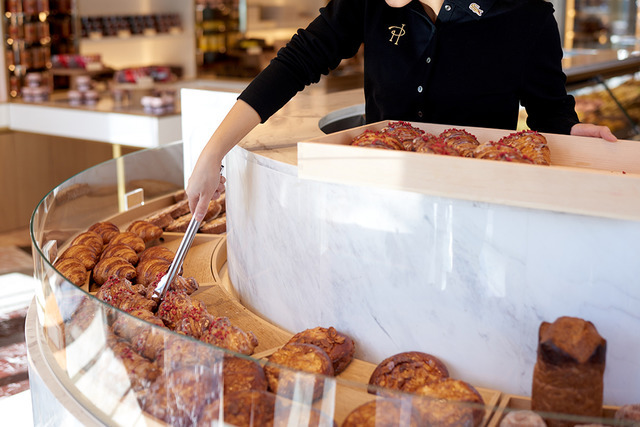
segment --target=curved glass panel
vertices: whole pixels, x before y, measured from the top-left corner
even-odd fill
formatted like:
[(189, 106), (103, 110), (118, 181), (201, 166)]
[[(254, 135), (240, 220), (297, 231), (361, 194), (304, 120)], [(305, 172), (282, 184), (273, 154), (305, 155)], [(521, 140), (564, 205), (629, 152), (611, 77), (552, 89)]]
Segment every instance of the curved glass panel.
[[(31, 228), (36, 277), (39, 281), (35, 302), (38, 314), (37, 332), (45, 360), (58, 380), (79, 405), (105, 425), (205, 425), (352, 426), (427, 425), (498, 426), (505, 414), (526, 408), (526, 402), (508, 403), (500, 391), (475, 388), (461, 381), (448, 379), (455, 387), (468, 387), (465, 401), (444, 398), (429, 384), (444, 383), (447, 375), (438, 375), (423, 383), (420, 394), (393, 391), (383, 385), (418, 381), (421, 371), (410, 366), (385, 382), (368, 385), (376, 368), (393, 370), (392, 364), (375, 365), (358, 360), (348, 350), (345, 365), (337, 365), (322, 348), (303, 342), (297, 346), (287, 345), (291, 335), (245, 312), (221, 286), (220, 273), (224, 263), (224, 235), (201, 239), (202, 244), (192, 248), (194, 260), (184, 265), (183, 278), (192, 274), (206, 278), (195, 292), (173, 290), (162, 302), (147, 297), (149, 287), (113, 274), (96, 287), (96, 271), (85, 267), (88, 276), (76, 283), (72, 273), (62, 274), (54, 265), (76, 237), (98, 222), (108, 221), (120, 225), (120, 229), (161, 209), (183, 187), (181, 143), (164, 147), (136, 152), (86, 170), (57, 187), (44, 197), (33, 213)], [(544, 414), (548, 421), (559, 419), (572, 422), (625, 425), (618, 421)], [(176, 247), (181, 233), (167, 233), (146, 246)], [(345, 339), (331, 334), (331, 342), (343, 343)]]

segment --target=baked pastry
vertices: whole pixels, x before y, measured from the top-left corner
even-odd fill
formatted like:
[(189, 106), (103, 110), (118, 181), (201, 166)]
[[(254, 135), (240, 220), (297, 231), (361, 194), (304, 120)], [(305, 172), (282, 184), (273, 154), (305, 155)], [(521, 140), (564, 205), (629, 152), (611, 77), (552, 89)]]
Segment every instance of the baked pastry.
[(373, 131), (367, 129), (352, 140), (350, 145), (365, 147), (398, 150), (404, 150), (402, 143), (395, 137), (382, 131)]
[(158, 258), (166, 260), (170, 263), (173, 259), (175, 257), (175, 253), (166, 247), (162, 246), (152, 246), (147, 248), (143, 251), (138, 254), (138, 262), (142, 263), (149, 259)]
[[(322, 397), (324, 381), (320, 376), (334, 376), (333, 366), (329, 357), (325, 351), (315, 345), (302, 343), (289, 343), (278, 349), (267, 358), (268, 362), (264, 367), (265, 374), (271, 391), (280, 395), (288, 397), (293, 395), (297, 386), (310, 384), (313, 388), (313, 400)], [(319, 376), (301, 375), (299, 371), (321, 375)], [(290, 369), (280, 369), (285, 367)]]
[(86, 245), (90, 246), (95, 249), (97, 255), (100, 255), (104, 245), (103, 241), (102, 236), (95, 232), (91, 231), (82, 232), (71, 241), (70, 246), (82, 245)]
[(104, 222), (99, 222), (92, 225), (87, 230), (95, 232), (101, 236), (103, 240), (103, 244), (108, 244), (111, 240), (114, 237), (120, 232), (119, 228), (111, 222), (107, 221), (102, 221)]
[(288, 343), (297, 342), (313, 344), (323, 349), (331, 359), (335, 375), (341, 373), (349, 364), (352, 360), (355, 352), (355, 345), (352, 339), (346, 335), (337, 331), (334, 327), (324, 328), (323, 326), (302, 331), (294, 335)]
[(130, 281), (134, 281), (136, 277), (136, 269), (130, 262), (123, 258), (113, 256), (115, 257), (103, 258), (97, 262), (93, 270), (93, 281), (99, 286), (103, 285), (109, 278), (111, 276)]
[[(603, 379), (606, 355), (606, 340), (601, 337), (594, 325), (590, 322), (579, 318), (564, 316), (551, 323), (542, 322), (539, 331), (537, 358), (533, 374), (531, 409), (537, 412), (544, 412), (596, 417), (602, 417), (603, 389)], [(564, 421), (546, 419), (547, 424), (551, 426), (562, 426), (572, 424)]]
[(204, 218), (203, 216), (203, 221), (208, 221), (216, 218), (222, 211), (222, 206), (215, 200), (211, 200), (213, 201), (210, 201), (206, 212)]
[(135, 352), (129, 344), (122, 341), (118, 341), (109, 347), (113, 353), (121, 362), (127, 373), (133, 390), (138, 391), (150, 386), (156, 379), (160, 375), (161, 371), (156, 364), (147, 359)]
[(133, 289), (130, 281), (112, 275), (100, 288), (96, 294), (97, 298), (115, 307), (124, 311), (131, 312), (136, 309), (140, 309), (150, 311), (154, 311), (157, 304), (153, 301), (142, 296)]
[(205, 406), (198, 422), (197, 426), (210, 426), (215, 424), (220, 418), (221, 412), (225, 425), (242, 426), (274, 426), (274, 421), (277, 396), (266, 391), (248, 390), (242, 390), (231, 393), (220, 400), (216, 400)]
[(517, 410), (506, 413), (500, 421), (499, 427), (546, 427), (546, 424), (544, 420), (540, 415), (535, 412), (528, 410)]
[(618, 420), (631, 421), (631, 425), (636, 426), (640, 426), (640, 404), (626, 404), (617, 409), (614, 415), (614, 419)]
[(80, 260), (73, 258), (63, 258), (57, 260), (54, 264), (55, 269), (72, 283), (80, 287), (84, 285), (88, 278), (89, 274), (84, 265)]
[(203, 222), (198, 231), (198, 232), (206, 234), (220, 234), (226, 232), (226, 214), (223, 213), (214, 219), (204, 222)]
[(192, 217), (192, 213), (188, 213), (188, 214), (181, 216), (177, 218), (170, 224), (165, 228), (165, 231), (170, 232), (185, 232), (187, 229)]
[(463, 129), (452, 128), (444, 131), (438, 137), (448, 146), (454, 149), (460, 156), (467, 157), (474, 157), (474, 151), (479, 144), (479, 142), (475, 136)]
[(518, 132), (512, 133), (501, 139), (499, 142), (513, 147), (519, 150), (523, 155), (532, 160), (533, 164), (544, 165), (548, 165), (551, 163), (550, 156), (550, 150), (547, 144), (546, 138), (541, 134), (532, 130), (526, 130)]
[(474, 154), (475, 158), (491, 160), (505, 161), (519, 163), (526, 163), (533, 164), (532, 160), (526, 156), (518, 149), (510, 145), (508, 145), (498, 141), (488, 141), (482, 143), (475, 149)]
[(443, 379), (428, 382), (416, 390), (416, 394), (434, 399), (442, 399), (455, 402), (463, 402), (463, 405), (451, 405), (452, 408), (461, 413), (462, 420), (469, 415), (462, 413), (471, 411), (473, 419), (473, 425), (477, 427), (481, 425), (485, 414), (484, 401), (479, 392), (470, 384), (463, 381), (451, 378), (443, 378)]
[(226, 395), (237, 391), (254, 390), (258, 390), (267, 391), (268, 387), (267, 381), (262, 366), (250, 359), (228, 355), (224, 355), (222, 371), (224, 380), (224, 388), (223, 393)]
[(427, 383), (440, 380), (449, 377), (449, 373), (445, 364), (435, 356), (426, 353), (413, 351), (396, 354), (385, 359), (375, 368), (369, 379), (369, 384), (374, 387), (369, 387), (369, 393), (376, 394), (393, 394), (383, 389), (388, 389), (411, 393), (415, 392)]
[(162, 210), (151, 215), (143, 219), (147, 222), (162, 229), (163, 229), (172, 222), (174, 218), (171, 216), (170, 212), (166, 210)]
[(86, 270), (92, 270), (96, 263), (98, 259), (98, 254), (95, 247), (84, 244), (76, 244), (68, 247), (59, 257), (59, 259), (69, 258), (73, 258), (78, 260), (82, 262)]
[(221, 213), (221, 214), (226, 212), (226, 192), (223, 192), (216, 200), (221, 207), (222, 208)]
[(135, 233), (129, 231), (125, 231), (119, 233), (112, 237), (110, 244), (116, 244), (121, 243), (131, 247), (136, 253), (142, 252), (146, 247), (144, 240), (139, 236)]
[(253, 354), (255, 349), (259, 345), (258, 340), (254, 333), (250, 331), (246, 332), (230, 323), (228, 318), (224, 317), (212, 317), (213, 319), (206, 328), (203, 329), (199, 339), (202, 341), (215, 346), (228, 349), (241, 354), (249, 355)]
[(163, 276), (167, 273), (172, 262), (162, 258), (148, 258), (137, 263), (136, 270), (136, 282), (145, 286), (155, 283)]
[(100, 259), (112, 257), (119, 257), (123, 258), (129, 262), (130, 264), (135, 265), (138, 263), (138, 256), (134, 249), (127, 245), (123, 243), (114, 243), (113, 241), (105, 247), (101, 255)]
[(138, 319), (145, 320), (141, 322), (126, 315), (118, 315), (113, 323), (112, 328), (115, 335), (130, 342), (135, 342), (144, 333), (150, 328), (149, 323), (160, 327), (164, 327), (163, 323), (159, 318), (155, 316), (153, 312), (144, 308), (133, 308), (127, 312)]
[(127, 228), (126, 231), (132, 232), (136, 234), (146, 243), (162, 237), (163, 229), (158, 226), (153, 224), (150, 222), (142, 220), (133, 221)]
[(470, 427), (479, 426), (474, 421), (473, 410), (468, 405), (450, 400), (428, 397), (417, 397), (412, 400), (413, 405), (420, 414), (420, 425), (427, 426), (452, 427)]
[(419, 412), (411, 405), (405, 405), (403, 401), (399, 400), (383, 399), (375, 399), (359, 406), (350, 412), (342, 423), (342, 427), (369, 427), (392, 426), (421, 426), (421, 417)]
[(440, 137), (436, 137), (431, 134), (425, 134), (413, 141), (413, 144), (416, 152), (434, 154), (454, 156), (460, 156), (460, 153), (456, 149), (451, 146), (446, 144)]
[(398, 140), (405, 150), (409, 151), (413, 151), (413, 141), (418, 137), (425, 133), (423, 130), (416, 127), (407, 122), (401, 121), (396, 121), (394, 122), (389, 122), (387, 126), (382, 131)]

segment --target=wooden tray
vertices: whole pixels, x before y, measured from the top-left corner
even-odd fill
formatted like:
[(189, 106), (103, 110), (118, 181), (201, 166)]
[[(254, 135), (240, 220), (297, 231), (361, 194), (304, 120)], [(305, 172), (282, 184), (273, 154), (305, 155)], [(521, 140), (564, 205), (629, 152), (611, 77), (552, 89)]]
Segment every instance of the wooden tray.
[[(640, 221), (640, 146), (640, 142), (620, 140), (614, 144), (601, 139), (552, 134), (545, 134), (551, 153), (551, 166), (545, 166), (495, 161), (484, 161), (477, 159), (350, 146), (351, 139), (366, 129), (378, 130), (387, 125), (385, 121), (332, 134), (298, 143), (298, 172), (300, 178), (415, 192), (429, 195), (610, 218)], [(463, 128), (476, 136), (480, 142), (499, 139), (511, 132), (497, 129), (467, 127)], [(452, 126), (411, 123), (427, 132), (438, 134)]]
[[(498, 427), (504, 415), (510, 411), (517, 410), (531, 410), (531, 399), (527, 397), (509, 394), (503, 394), (494, 412), (487, 425), (487, 427)], [(616, 411), (620, 407), (604, 405), (603, 408), (603, 418), (608, 419), (612, 419)], [(587, 424), (590, 422), (584, 422)]]

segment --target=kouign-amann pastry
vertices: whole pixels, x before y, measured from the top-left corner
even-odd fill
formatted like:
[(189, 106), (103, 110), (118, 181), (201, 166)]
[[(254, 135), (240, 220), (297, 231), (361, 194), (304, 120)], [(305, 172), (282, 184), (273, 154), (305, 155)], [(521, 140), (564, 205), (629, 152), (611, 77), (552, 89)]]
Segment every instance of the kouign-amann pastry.
[[(603, 379), (606, 357), (606, 340), (602, 338), (593, 324), (580, 318), (564, 316), (551, 323), (542, 322), (539, 331), (537, 358), (533, 374), (531, 409), (537, 412), (543, 412), (569, 414), (581, 416), (601, 417), (603, 400)], [(547, 424), (551, 426), (571, 425), (571, 423), (557, 420), (547, 419)]]
[(103, 285), (108, 280), (110, 276), (112, 276), (130, 281), (134, 281), (136, 277), (136, 269), (130, 262), (123, 258), (119, 257), (102, 258), (95, 266), (93, 270), (93, 281), (99, 286)]
[(369, 384), (377, 387), (370, 387), (369, 392), (375, 394), (385, 394), (384, 388), (405, 392), (414, 393), (421, 387), (428, 383), (449, 377), (449, 373), (445, 364), (435, 356), (426, 353), (413, 351), (396, 354), (383, 360), (375, 369), (370, 377)]
[(126, 231), (132, 232), (136, 234), (146, 243), (162, 237), (163, 229), (147, 221), (142, 220), (133, 221), (128, 227)]
[(407, 405), (407, 401), (386, 399), (375, 399), (359, 406), (350, 412), (343, 422), (342, 427), (370, 427), (393, 426), (400, 426), (417, 427), (421, 425), (421, 415), (411, 404)]
[(115, 257), (119, 257), (123, 258), (133, 265), (137, 264), (139, 259), (137, 254), (134, 249), (127, 245), (123, 243), (114, 243), (112, 242), (105, 247), (100, 258), (102, 259), (106, 258)]
[(110, 244), (116, 244), (120, 243), (125, 244), (129, 246), (137, 253), (142, 252), (146, 247), (144, 240), (139, 236), (135, 233), (129, 231), (125, 231), (119, 233), (111, 238)]
[(96, 263), (98, 259), (97, 250), (96, 252), (95, 247), (84, 244), (77, 244), (69, 246), (60, 256), (59, 259), (69, 258), (73, 258), (78, 260), (83, 263), (86, 270), (92, 270)]
[[(300, 371), (327, 376), (334, 376), (333, 366), (329, 357), (325, 351), (315, 345), (302, 343), (289, 343), (277, 350), (268, 357), (268, 362), (264, 367), (265, 374), (271, 391), (284, 396), (292, 396), (297, 385), (308, 384), (313, 387), (313, 396), (314, 400), (322, 397), (324, 380), (320, 377), (309, 375), (300, 374), (296, 371)], [(283, 369), (279, 367), (285, 367), (290, 369)], [(297, 380), (300, 375), (301, 380)]]
[(120, 233), (119, 228), (114, 224), (108, 221), (105, 221), (96, 223), (89, 227), (88, 231), (92, 231), (95, 232), (101, 236), (103, 240), (103, 244), (108, 244), (116, 235)]
[(459, 405), (460, 409), (468, 410), (472, 412), (474, 426), (480, 426), (482, 422), (485, 413), (484, 400), (478, 391), (471, 385), (463, 381), (451, 378), (444, 378), (439, 380), (428, 382), (415, 391), (422, 396), (427, 396), (434, 399), (444, 399), (450, 401), (467, 403), (472, 405)]
[(535, 412), (528, 410), (518, 410), (509, 412), (502, 418), (500, 422), (499, 427), (546, 427), (546, 424), (544, 420), (540, 415)]
[(54, 267), (65, 277), (72, 283), (79, 287), (83, 286), (86, 282), (89, 274), (84, 265), (80, 260), (73, 258), (63, 258), (58, 260), (54, 263)]
[(313, 344), (323, 349), (329, 356), (332, 362), (335, 374), (337, 375), (343, 371), (349, 364), (352, 360), (355, 352), (355, 345), (352, 339), (346, 335), (338, 331), (333, 327), (326, 328), (322, 327), (313, 328), (305, 330), (294, 335), (288, 342), (299, 342)]

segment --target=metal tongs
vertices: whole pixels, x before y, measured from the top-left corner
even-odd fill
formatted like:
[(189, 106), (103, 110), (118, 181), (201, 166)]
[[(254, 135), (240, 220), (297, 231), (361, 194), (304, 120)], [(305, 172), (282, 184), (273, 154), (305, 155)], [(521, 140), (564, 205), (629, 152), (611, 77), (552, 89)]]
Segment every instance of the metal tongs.
[(174, 258), (167, 272), (160, 280), (154, 290), (151, 298), (160, 303), (164, 298), (169, 287), (182, 267), (184, 259), (202, 222), (192, 217)]

